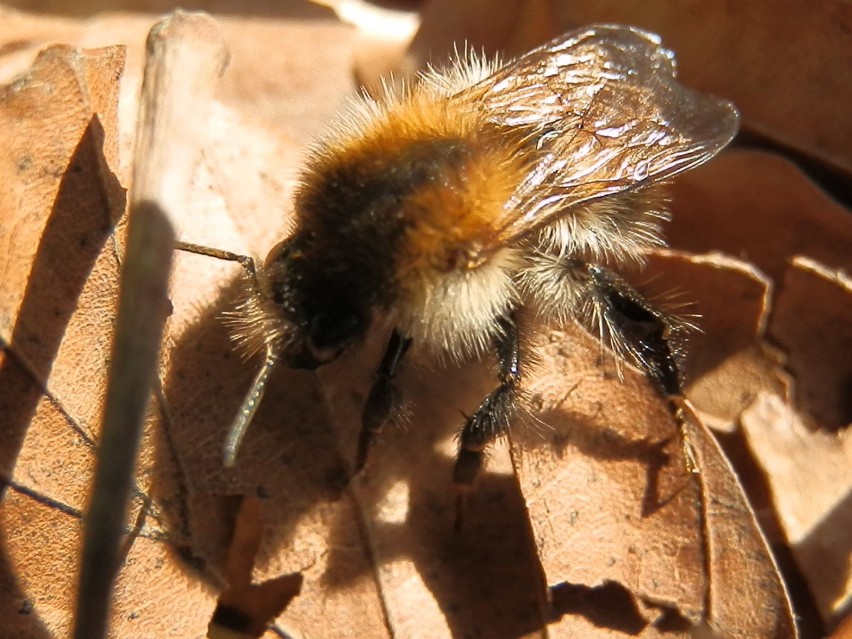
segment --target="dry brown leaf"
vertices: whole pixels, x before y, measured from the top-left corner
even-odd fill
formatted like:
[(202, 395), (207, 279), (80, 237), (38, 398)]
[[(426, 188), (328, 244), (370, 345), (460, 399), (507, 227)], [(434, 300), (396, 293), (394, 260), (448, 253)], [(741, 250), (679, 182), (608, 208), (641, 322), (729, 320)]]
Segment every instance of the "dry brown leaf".
[(844, 622), (839, 625), (831, 635), (829, 639), (848, 639), (852, 638), (852, 616), (847, 616)]
[[(530, 537), (522, 496), (518, 493), (505, 443), (491, 450), (488, 473), (483, 476), (465, 510), (463, 533), (456, 534), (452, 470), (457, 444), (455, 439), (463, 421), (463, 413), (471, 413), (495, 383), (488, 366), (476, 365), (438, 370), (415, 360), (400, 374), (400, 388), (404, 388), (412, 419), (403, 427), (386, 431), (372, 450), (366, 472), (352, 482), (352, 491), (376, 573), (392, 636), (417, 637), (470, 636), (542, 637), (543, 614), (535, 548)], [(365, 347), (349, 354), (319, 373), (341, 457), (349, 461), (355, 458), (358, 422), (374, 370), (386, 341), (386, 335), (376, 334)]]
[(782, 286), (788, 261), (795, 255), (804, 255), (838, 269), (852, 269), (852, 215), (833, 200), (792, 163), (777, 155), (755, 150), (735, 149), (724, 154), (715, 161), (683, 176), (674, 186), (674, 217), (667, 229), (667, 237), (673, 246), (693, 252), (719, 251), (747, 261), (757, 267), (777, 285)]
[[(461, 411), (471, 411), (493, 383), (487, 363), (450, 371), (411, 367), (402, 377), (415, 415), (406, 432), (387, 432), (373, 452), (370, 469), (346, 488), (363, 398), (382, 345), (381, 335), (316, 376), (289, 371), (278, 374), (233, 472), (221, 468), (220, 444), (253, 371), (233, 354), (219, 316), (242, 276), (237, 266), (194, 255), (178, 254), (173, 289), (174, 310), (164, 353), (162, 420), (148, 429), (138, 476), (139, 489), (153, 496), (117, 588), (115, 636), (202, 636), (223, 582), (236, 497), (264, 488), (269, 495), (264, 534), (253, 579), (259, 582), (297, 571), (305, 575), (304, 590), (278, 622), (293, 636), (542, 636), (545, 622), (551, 635), (612, 636), (618, 629), (674, 637), (706, 611), (727, 630), (777, 627), (777, 636), (791, 636), (781, 587), (731, 473), (701, 429), (692, 436), (705, 477), (689, 477), (677, 444), (675, 425), (642, 380), (629, 373), (625, 386), (597, 361), (596, 348), (569, 330), (546, 333), (545, 352), (557, 352), (532, 381), (542, 402), (509, 447), (497, 446), (468, 509), (463, 535), (454, 534), (450, 471)], [(334, 22), (244, 21), (234, 18), (222, 22), (235, 61), (210, 124), (210, 143), (194, 181), (194, 203), (183, 219), (183, 240), (261, 256), (284, 232), (299, 145), (339, 106), (351, 87), (352, 31)], [(49, 298), (70, 304), (93, 330), (78, 341), (72, 326), (52, 338), (59, 355), (46, 386), (62, 391), (45, 396), (13, 352), (0, 371), (9, 371), (9, 396), (0, 396), (0, 409), (18, 414), (10, 448), (0, 451), (10, 470), (25, 429), (30, 424), (1, 512), (6, 560), (0, 579), (0, 613), (28, 635), (63, 634), (69, 622), (79, 514), (92, 458), (87, 442), (100, 411), (100, 386), (81, 387), (81, 370), (103, 370), (84, 358), (106, 354), (111, 313), (101, 300), (112, 299), (117, 256), (110, 246), (87, 263), (112, 265), (82, 282)], [(654, 259), (653, 269), (669, 272), (659, 285), (689, 291), (694, 284), (708, 322), (708, 341), (696, 341), (697, 391), (705, 389), (701, 407), (729, 425), (762, 389), (786, 394), (786, 381), (777, 379), (778, 361), (755, 345), (765, 323), (767, 282), (749, 269), (717, 257), (699, 259), (674, 254)], [(8, 254), (22, 257), (22, 276), (0, 283), (3, 338), (8, 339), (43, 230), (21, 225), (34, 240), (12, 244)], [(102, 16), (82, 29), (88, 42), (109, 38), (140, 42), (150, 18)], [(42, 32), (60, 32), (80, 38), (80, 25), (21, 21), (18, 32), (28, 44), (12, 50), (15, 66), (36, 50)], [(139, 76), (140, 49), (130, 49), (119, 124), (112, 132), (132, 130), (132, 93)], [(742, 556), (722, 557), (734, 530), (753, 546), (761, 582), (744, 579)], [(519, 42), (548, 26), (539, 2), (513, 35)], [(59, 148), (53, 193), (74, 146)], [(53, 200), (41, 188), (32, 208), (44, 217)], [(702, 527), (698, 508), (703, 502), (710, 516)], [(746, 613), (751, 605), (767, 614), (762, 620)], [(43, 449), (64, 451), (45, 463)], [(727, 297), (737, 301), (728, 312), (720, 301)], [(699, 68), (687, 55), (682, 68)], [(714, 191), (712, 178), (700, 188)], [(70, 348), (79, 359), (61, 356)]]
[(685, 422), (686, 440), (698, 470), (705, 509), (706, 555), (709, 578), (707, 602), (707, 615), (712, 635), (737, 636), (798, 637), (796, 622), (787, 590), (774, 559), (732, 466), (723, 453), (717, 441), (693, 414)]
[[(123, 193), (112, 171), (117, 159), (116, 102), (124, 55), (123, 47), (80, 52), (60, 45), (45, 49), (25, 76), (0, 90), (0, 135), (5, 151), (0, 169), (4, 186), (0, 202), (3, 219), (0, 246), (4, 257), (0, 287), (0, 330), (4, 355), (0, 376), (3, 409), (3, 474), (6, 496), (2, 507), (3, 553), (7, 558), (7, 601), (17, 602), (19, 609), (8, 617), (9, 628), (31, 628), (37, 637), (40, 625), (67, 629), (76, 567), (76, 543), (92, 460), (92, 435), (99, 416), (104, 384), (103, 370), (109, 347), (117, 262), (109, 247), (111, 228), (123, 206)], [(99, 308), (100, 314), (79, 312), (79, 307)], [(33, 615), (35, 600), (42, 603)]]
[(719, 253), (704, 255), (669, 250), (656, 252), (650, 259), (648, 266), (636, 278), (639, 285), (651, 296), (683, 305), (682, 311), (696, 315), (695, 321), (700, 330), (690, 334), (688, 341), (688, 359), (686, 367), (687, 393), (708, 423), (721, 432), (734, 432), (739, 415), (761, 391), (787, 396), (789, 382), (782, 367), (784, 359), (764, 342), (771, 302), (772, 283), (751, 264)]
[(541, 353), (541, 373), (528, 383), (535, 411), (529, 425), (512, 433), (513, 456), (521, 489), (525, 498), (546, 583), (550, 588), (556, 623), (549, 630), (551, 636), (610, 637), (625, 631), (640, 636), (661, 636), (664, 629), (682, 630), (703, 618), (705, 581), (699, 493), (686, 468), (671, 416), (644, 378), (630, 370), (621, 384), (611, 361), (601, 367), (599, 347), (593, 339), (576, 330), (550, 333)]
[[(680, 443), (677, 426), (645, 378), (627, 370), (620, 384), (613, 369), (599, 366), (599, 348), (592, 339), (576, 332), (551, 333), (541, 363), (546, 375), (532, 379), (529, 389), (538, 404), (538, 428), (517, 429), (512, 436), (518, 476), (528, 506), (539, 555), (559, 622), (549, 627), (550, 636), (619, 636), (620, 632), (652, 637), (681, 632), (705, 619), (718, 636), (794, 636), (793, 619), (779, 574), (736, 478), (713, 440), (698, 421), (688, 421), (687, 441), (700, 474), (692, 476)], [(717, 264), (713, 270), (717, 280), (724, 283), (724, 274)], [(669, 265), (673, 274), (683, 265), (672, 259)], [(739, 542), (733, 546), (726, 542), (733, 535)], [(734, 601), (728, 595), (732, 590), (740, 594)]]
[(820, 427), (835, 430), (849, 426), (852, 422), (852, 324), (852, 281), (844, 270), (833, 270), (812, 259), (797, 257), (792, 260), (786, 272), (769, 329), (769, 335), (788, 355), (788, 366), (796, 380), (796, 405)]
[[(73, 600), (79, 520), (92, 467), (91, 438), (100, 414), (106, 356), (109, 346), (118, 261), (109, 237), (109, 222), (121, 211), (101, 202), (121, 191), (100, 177), (105, 164), (96, 153), (109, 154), (111, 168), (116, 169), (116, 99), (122, 57), (111, 67), (93, 54), (85, 56), (63, 47), (45, 56), (29, 76), (5, 92), (4, 141), (9, 149), (6, 185), (27, 192), (10, 194), (2, 209), (17, 214), (19, 221), (3, 226), (2, 243), (12, 260), (4, 263), (3, 314), (4, 344), (11, 345), (4, 365), (3, 408), (5, 476), (11, 476), (13, 494), (27, 496), (3, 501), (4, 537), (10, 559), (4, 579), (9, 621), (21, 622), (22, 635), (67, 634)], [(117, 588), (113, 632), (122, 637), (159, 627), (158, 636), (191, 636), (204, 628), (215, 603), (205, 582), (175, 558), (175, 550), (188, 556), (198, 568), (205, 544), (197, 551), (186, 542), (186, 526), (171, 525), (185, 516), (186, 485), (159, 429), (148, 429), (141, 465), (140, 490), (163, 496), (141, 519), (141, 537), (134, 538)], [(229, 162), (250, 170), (271, 216), (286, 198), (281, 196), (282, 180), (275, 172), (293, 161), (281, 161), (294, 147), (260, 131), (247, 142), (209, 150), (219, 170), (228, 171)], [(228, 141), (240, 128), (239, 118), (221, 108), (211, 127)], [(109, 145), (101, 152), (96, 126), (86, 129), (96, 107), (110, 127), (106, 134)], [(64, 516), (71, 526), (39, 525), (39, 513)], [(209, 191), (211, 171), (202, 170), (197, 191)], [(382, 620), (378, 604), (361, 608), (365, 617)], [(322, 617), (316, 606), (329, 604), (315, 597), (308, 619)], [(210, 460), (220, 471), (218, 443), (211, 440), (215, 448)], [(232, 203), (254, 207), (254, 193)], [(51, 395), (41, 396), (39, 385), (46, 384)], [(162, 585), (154, 592), (149, 588), (152, 578)], [(26, 375), (37, 375), (35, 388)], [(93, 75), (84, 62), (102, 73)], [(230, 347), (219, 344), (219, 355)], [(138, 79), (139, 68), (128, 75)]]

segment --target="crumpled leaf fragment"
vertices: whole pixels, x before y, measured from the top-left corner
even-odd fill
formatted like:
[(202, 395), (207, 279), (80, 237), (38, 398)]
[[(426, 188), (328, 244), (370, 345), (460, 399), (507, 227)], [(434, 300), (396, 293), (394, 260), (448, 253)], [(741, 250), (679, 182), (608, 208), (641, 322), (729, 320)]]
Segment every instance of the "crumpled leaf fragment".
[(262, 499), (246, 495), (243, 499), (236, 517), (235, 528), (228, 554), (225, 570), (228, 585), (220, 595), (208, 631), (209, 639), (221, 639), (225, 637), (260, 637), (265, 631), (267, 624), (284, 611), (293, 598), (301, 591), (303, 576), (298, 573), (287, 574), (258, 583), (252, 582), (252, 572), (264, 529), (262, 517)]

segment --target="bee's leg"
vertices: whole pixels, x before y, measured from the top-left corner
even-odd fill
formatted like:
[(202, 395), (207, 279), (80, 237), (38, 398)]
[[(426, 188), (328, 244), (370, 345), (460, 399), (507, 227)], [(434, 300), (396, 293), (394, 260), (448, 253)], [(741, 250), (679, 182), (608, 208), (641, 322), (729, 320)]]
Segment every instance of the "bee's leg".
[(655, 307), (619, 276), (598, 266), (585, 265), (585, 269), (594, 283), (597, 303), (610, 333), (609, 338), (631, 356), (631, 360), (641, 368), (656, 386), (659, 393), (668, 400), (669, 409), (677, 422), (680, 444), (687, 469), (692, 473), (697, 473), (697, 467), (686, 430), (683, 412), (682, 357), (682, 334), (686, 325), (682, 319)]
[(384, 426), (392, 417), (399, 404), (399, 392), (393, 382), (398, 365), (412, 343), (411, 338), (403, 337), (395, 328), (390, 338), (362, 413), (362, 425), (359, 438), (355, 472), (361, 471), (366, 463), (369, 448)]
[(517, 407), (518, 389), (521, 375), (518, 331), (514, 314), (501, 318), (501, 332), (495, 341), (495, 345), (498, 362), (498, 377), (500, 385), (489, 394), (465, 424), (459, 438), (460, 447), (454, 470), (453, 480), (459, 492), (456, 526), (460, 528), (462, 502), (463, 496), (473, 483), (482, 466), (486, 446), (507, 432)]
[(683, 320), (654, 306), (635, 289), (618, 275), (599, 266), (584, 263), (583, 267), (593, 286), (592, 293), (597, 310), (597, 315), (603, 319), (603, 324), (609, 335), (603, 336), (625, 354), (646, 373), (662, 395), (667, 397), (680, 396), (683, 392), (680, 359), (682, 334), (684, 327)]

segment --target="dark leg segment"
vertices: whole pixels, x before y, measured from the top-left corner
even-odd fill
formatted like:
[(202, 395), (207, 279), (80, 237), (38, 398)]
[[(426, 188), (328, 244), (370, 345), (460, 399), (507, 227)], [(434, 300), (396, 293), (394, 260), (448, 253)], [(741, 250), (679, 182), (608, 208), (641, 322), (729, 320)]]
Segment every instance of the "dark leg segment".
[(681, 406), (683, 393), (681, 367), (683, 321), (674, 316), (654, 307), (635, 290), (618, 276), (599, 267), (588, 265), (586, 269), (594, 282), (602, 312), (614, 340), (618, 340), (654, 383), (661, 394), (669, 399), (669, 408), (678, 423), (680, 443), (686, 464), (690, 472), (696, 472), (696, 465), (687, 440)]
[(616, 274), (595, 265), (584, 265), (593, 284), (598, 312), (602, 315), (612, 343), (617, 344), (643, 369), (664, 396), (676, 396), (682, 394), (682, 385), (679, 359), (681, 348), (681, 334), (685, 325), (678, 318), (652, 306), (641, 294)]
[(392, 417), (399, 404), (399, 390), (394, 386), (393, 381), (398, 365), (413, 341), (400, 335), (395, 329), (392, 333), (376, 375), (376, 379), (371, 389), (362, 413), (362, 426), (359, 438), (355, 472), (360, 472), (366, 463), (369, 449), (384, 426)]
[(459, 489), (470, 488), (482, 466), (485, 448), (492, 442), (507, 432), (517, 407), (518, 389), (521, 374), (520, 363), (518, 330), (513, 314), (500, 320), (501, 332), (494, 342), (498, 359), (498, 377), (500, 385), (488, 395), (475, 412), (467, 421), (460, 435), (460, 447), (454, 470), (454, 482)]

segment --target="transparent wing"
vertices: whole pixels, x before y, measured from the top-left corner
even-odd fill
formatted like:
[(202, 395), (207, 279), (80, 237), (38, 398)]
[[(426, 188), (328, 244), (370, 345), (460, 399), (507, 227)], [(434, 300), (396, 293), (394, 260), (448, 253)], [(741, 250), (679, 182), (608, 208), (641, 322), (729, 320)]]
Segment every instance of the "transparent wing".
[(597, 25), (560, 37), (505, 66), (486, 79), (457, 96), (479, 108), (486, 122), (512, 130), (525, 130), (530, 144), (535, 146), (537, 159), (505, 208), (503, 219), (496, 221), (494, 239), (480, 251), (484, 254), (518, 239), (570, 212), (578, 204), (661, 180), (698, 165), (712, 157), (732, 139), (738, 129), (738, 113), (729, 101), (688, 90), (676, 82), (673, 54), (662, 46), (657, 35), (624, 26)]

